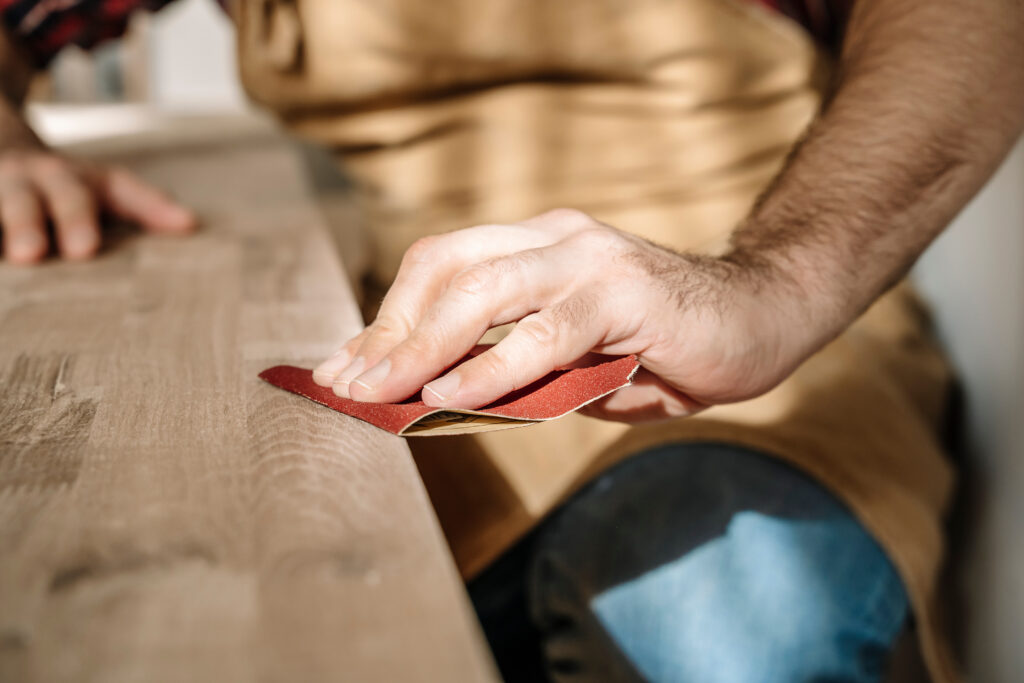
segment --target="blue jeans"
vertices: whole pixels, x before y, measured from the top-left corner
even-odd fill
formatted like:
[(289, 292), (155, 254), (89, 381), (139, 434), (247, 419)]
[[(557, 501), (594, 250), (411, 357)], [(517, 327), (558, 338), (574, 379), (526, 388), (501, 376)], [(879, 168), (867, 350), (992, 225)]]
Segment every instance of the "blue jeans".
[(883, 678), (889, 651), (908, 620), (908, 600), (896, 571), (879, 546), (847, 509), (815, 481), (783, 463), (744, 448), (715, 444), (672, 445), (641, 453), (606, 472), (571, 499), (534, 532), (471, 583), (469, 591), (506, 682), (651, 681), (689, 683), (875, 683)]

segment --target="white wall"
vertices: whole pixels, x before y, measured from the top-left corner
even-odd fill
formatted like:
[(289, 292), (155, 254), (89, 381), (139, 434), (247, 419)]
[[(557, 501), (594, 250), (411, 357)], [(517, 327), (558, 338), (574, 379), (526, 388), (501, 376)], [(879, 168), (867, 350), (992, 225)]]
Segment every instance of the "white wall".
[(234, 32), (230, 21), (215, 0), (181, 0), (154, 15), (149, 28), (149, 98), (151, 103), (164, 108), (216, 110), (242, 108), (246, 101), (237, 78)]
[(934, 305), (939, 331), (964, 382), (967, 402), (969, 465), (978, 484), (976, 502), (968, 514), (968, 542), (955, 559), (964, 565), (969, 614), (967, 637), (969, 679), (981, 683), (1017, 683), (1024, 680), (1024, 144), (1022, 140), (993, 180), (924, 257), (916, 272), (918, 283)]
[[(29, 103), (27, 110), (28, 119), (39, 134), (51, 144), (68, 144), (97, 138), (142, 132), (161, 124), (163, 115), (186, 114), (232, 114), (250, 109), (238, 79), (233, 25), (215, 0), (181, 0), (150, 16), (133, 30), (142, 32), (141, 39), (105, 44), (89, 55), (72, 48), (60, 55), (51, 70), (56, 103)], [(141, 100), (133, 98), (129, 104), (120, 102), (116, 84), (106, 80), (132, 77), (137, 74), (140, 79)]]

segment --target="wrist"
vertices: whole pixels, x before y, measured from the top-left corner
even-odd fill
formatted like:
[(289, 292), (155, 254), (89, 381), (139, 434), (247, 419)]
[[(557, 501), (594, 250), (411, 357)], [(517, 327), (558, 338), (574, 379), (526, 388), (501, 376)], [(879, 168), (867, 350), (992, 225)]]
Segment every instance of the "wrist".
[(777, 336), (775, 345), (780, 371), (786, 374), (836, 337), (860, 314), (866, 304), (860, 304), (842, 275), (828, 264), (829, 257), (825, 254), (816, 254), (794, 240), (789, 241), (772, 238), (773, 231), (750, 222), (734, 235), (730, 248), (721, 258), (740, 271), (761, 328)]
[(5, 100), (0, 100), (0, 151), (23, 149), (37, 150), (46, 148), (46, 146), (26, 121), (20, 111), (11, 103)]

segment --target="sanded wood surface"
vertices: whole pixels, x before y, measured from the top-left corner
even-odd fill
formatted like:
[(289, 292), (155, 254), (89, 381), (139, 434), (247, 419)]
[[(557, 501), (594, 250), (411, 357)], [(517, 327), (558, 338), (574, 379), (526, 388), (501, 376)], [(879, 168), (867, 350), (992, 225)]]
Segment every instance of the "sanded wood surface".
[(118, 158), (200, 210), (205, 229), (189, 239), (152, 238), (124, 232), (94, 263), (0, 269), (0, 681), (470, 681), (495, 679), (494, 669), (404, 441), (257, 380), (258, 371), (281, 362), (309, 367), (361, 324), (334, 245), (310, 193), (295, 151), (280, 138), (263, 134), (191, 141), (184, 145), (116, 145)]

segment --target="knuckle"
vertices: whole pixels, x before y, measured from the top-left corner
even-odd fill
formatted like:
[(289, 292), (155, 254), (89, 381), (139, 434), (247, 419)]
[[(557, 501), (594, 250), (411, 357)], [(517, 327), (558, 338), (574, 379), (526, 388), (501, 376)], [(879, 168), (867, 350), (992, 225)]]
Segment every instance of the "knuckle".
[(344, 348), (355, 349), (365, 341), (372, 331), (372, 327), (364, 327), (357, 335), (347, 341), (343, 347)]
[(404, 322), (391, 315), (384, 315), (378, 317), (369, 330), (366, 340), (367, 343), (398, 340), (403, 338), (407, 335), (408, 327)]
[(406, 359), (410, 365), (422, 364), (424, 360), (435, 357), (445, 346), (443, 336), (437, 329), (419, 329), (404, 342), (396, 353)]
[(597, 221), (586, 213), (577, 209), (571, 208), (556, 208), (545, 212), (542, 216), (543, 219), (556, 225), (572, 228), (580, 228), (597, 224)]
[(432, 235), (419, 238), (407, 249), (403, 258), (402, 266), (406, 267), (427, 265), (434, 262), (438, 253), (438, 245), (442, 238), (436, 235)]
[(384, 298), (373, 321), (368, 327), (371, 332), (380, 329), (390, 332), (401, 333), (407, 333), (412, 330), (418, 317), (415, 310), (411, 305), (407, 293), (394, 285)]
[(460, 232), (476, 235), (486, 235), (491, 234), (497, 231), (507, 230), (510, 226), (508, 224), (494, 223), (487, 223), (483, 224), (478, 224), (461, 231)]
[(589, 252), (600, 253), (616, 253), (622, 250), (624, 241), (619, 233), (612, 229), (602, 225), (598, 224), (577, 233), (570, 238), (574, 245)]
[(505, 385), (510, 383), (515, 388), (522, 386), (518, 373), (516, 365), (498, 351), (491, 351), (478, 357), (475, 369), (477, 375), (484, 383)]
[(494, 267), (484, 263), (470, 266), (457, 273), (451, 281), (449, 288), (455, 292), (473, 297), (478, 296), (488, 291), (495, 279)]
[(359, 334), (345, 342), (345, 343), (338, 347), (336, 353), (346, 353), (350, 354), (350, 360), (356, 356), (368, 337), (370, 332), (370, 328), (365, 328)]
[(534, 314), (525, 318), (517, 325), (516, 329), (533, 343), (540, 347), (547, 348), (554, 346), (558, 342), (561, 332), (561, 327), (554, 315), (546, 315)]

